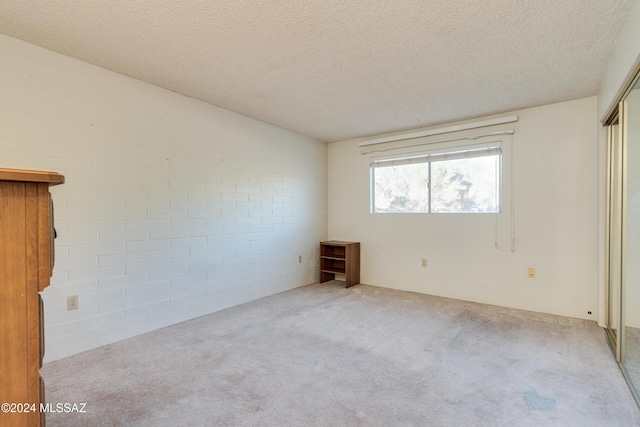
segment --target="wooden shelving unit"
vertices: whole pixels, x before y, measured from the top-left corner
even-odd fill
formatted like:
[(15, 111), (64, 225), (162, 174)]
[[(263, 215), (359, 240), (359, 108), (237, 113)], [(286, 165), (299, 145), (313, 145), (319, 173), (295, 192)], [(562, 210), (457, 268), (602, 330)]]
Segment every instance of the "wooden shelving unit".
[(49, 191), (50, 186), (64, 183), (64, 177), (58, 173), (7, 169), (0, 169), (0, 324), (3, 328), (0, 332), (0, 403), (29, 405), (29, 410), (22, 412), (0, 412), (0, 426), (6, 427), (23, 426), (45, 426), (45, 413), (40, 411), (40, 403), (44, 403), (44, 384), (39, 374), (44, 353), (44, 322), (42, 300), (39, 293), (49, 285), (54, 261), (54, 248), (53, 209)]
[(320, 243), (320, 282), (323, 283), (331, 280), (335, 280), (336, 274), (344, 275), (346, 284), (345, 287), (348, 288), (360, 283), (360, 242), (325, 241)]

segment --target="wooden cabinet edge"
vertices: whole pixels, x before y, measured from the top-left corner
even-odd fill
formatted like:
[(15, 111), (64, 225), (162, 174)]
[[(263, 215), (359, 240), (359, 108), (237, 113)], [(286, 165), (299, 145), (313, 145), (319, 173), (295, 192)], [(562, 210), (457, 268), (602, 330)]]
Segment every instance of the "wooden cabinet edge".
[(7, 181), (39, 182), (43, 183), (47, 182), (50, 186), (63, 184), (65, 180), (64, 176), (56, 172), (43, 171), (15, 169), (0, 168), (0, 180)]
[[(25, 227), (24, 241), (20, 240), (24, 246), (26, 276), (19, 287), (24, 299), (26, 314), (15, 317), (19, 320), (19, 327), (26, 332), (23, 343), (16, 349), (22, 354), (26, 363), (20, 366), (20, 372), (25, 372), (25, 388), (18, 393), (10, 396), (27, 402), (31, 402), (39, 407), (40, 403), (45, 403), (44, 384), (40, 375), (44, 353), (44, 339), (43, 308), (39, 292), (44, 290), (49, 284), (53, 268), (53, 215), (50, 199), (49, 186), (64, 183), (64, 176), (55, 172), (43, 172), (0, 168), (0, 184), (9, 188), (21, 188), (20, 199), (25, 198), (24, 202), (9, 198), (14, 206), (22, 206), (21, 210), (13, 211), (23, 219), (22, 223)], [(15, 419), (16, 425), (26, 425), (33, 426), (44, 425), (46, 415), (38, 410)], [(12, 220), (7, 216), (6, 221)], [(6, 347), (3, 351), (9, 351)]]

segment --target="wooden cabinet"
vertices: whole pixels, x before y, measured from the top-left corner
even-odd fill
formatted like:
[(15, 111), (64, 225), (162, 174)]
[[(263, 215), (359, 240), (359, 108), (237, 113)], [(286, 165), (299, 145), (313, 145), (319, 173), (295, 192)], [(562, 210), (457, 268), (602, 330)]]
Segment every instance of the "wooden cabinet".
[[(44, 386), (39, 374), (44, 353), (44, 336), (42, 302), (39, 292), (49, 285), (53, 267), (54, 249), (53, 210), (48, 186), (64, 183), (64, 177), (58, 173), (7, 169), (0, 169), (0, 403), (16, 404), (13, 409), (22, 409), (24, 412), (10, 412), (0, 411), (0, 425), (4, 427), (15, 426), (44, 426), (44, 414), (39, 414), (40, 402), (44, 402)], [(24, 411), (24, 406), (29, 406), (30, 410)]]
[(323, 283), (335, 279), (336, 274), (344, 275), (347, 288), (360, 283), (360, 242), (331, 241), (320, 242), (320, 282)]

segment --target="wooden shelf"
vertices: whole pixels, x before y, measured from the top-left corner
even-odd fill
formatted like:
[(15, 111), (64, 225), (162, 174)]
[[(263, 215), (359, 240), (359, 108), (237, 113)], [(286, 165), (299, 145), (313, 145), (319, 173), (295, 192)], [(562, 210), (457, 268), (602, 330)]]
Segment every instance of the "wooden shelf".
[(54, 172), (28, 171), (11, 169), (0, 169), (0, 257), (0, 322), (3, 330), (0, 336), (0, 348), (3, 356), (0, 365), (0, 402), (34, 405), (38, 410), (13, 413), (0, 413), (0, 426), (44, 426), (44, 412), (40, 413), (40, 403), (44, 403), (44, 384), (39, 374), (44, 354), (44, 321), (42, 301), (39, 293), (49, 285), (54, 262), (54, 250), (53, 209), (48, 186), (64, 183), (64, 177)]
[(346, 287), (350, 287), (360, 282), (360, 242), (331, 241), (320, 242), (320, 282), (323, 283), (331, 280), (335, 280), (335, 274), (345, 275)]
[(64, 183), (64, 176), (56, 172), (28, 170), (14, 169), (0, 168), (0, 181), (9, 181), (30, 182), (47, 183), (51, 186)]

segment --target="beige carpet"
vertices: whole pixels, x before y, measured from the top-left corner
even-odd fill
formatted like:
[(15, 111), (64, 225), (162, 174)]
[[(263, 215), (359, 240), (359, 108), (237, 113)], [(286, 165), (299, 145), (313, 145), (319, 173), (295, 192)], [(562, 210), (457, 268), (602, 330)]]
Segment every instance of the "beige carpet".
[(47, 426), (474, 426), (640, 426), (640, 414), (605, 341), (603, 331), (590, 322), (360, 285), (345, 290), (337, 281), (321, 285), (307, 286), (44, 365), (47, 401), (54, 403), (86, 403), (85, 413), (52, 413), (47, 415)]

